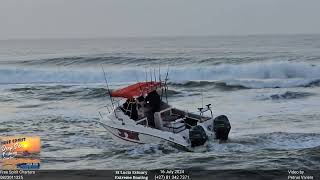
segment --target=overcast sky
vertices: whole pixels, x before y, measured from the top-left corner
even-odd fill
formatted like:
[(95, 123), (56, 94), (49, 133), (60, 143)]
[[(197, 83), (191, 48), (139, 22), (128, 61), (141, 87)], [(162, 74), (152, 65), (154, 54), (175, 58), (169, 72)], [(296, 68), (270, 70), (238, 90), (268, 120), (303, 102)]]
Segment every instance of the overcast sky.
[(161, 36), (216, 35), (234, 35), (265, 34), (320, 33), (320, 0), (0, 0), (0, 39), (23, 38), (61, 38), (94, 37)]

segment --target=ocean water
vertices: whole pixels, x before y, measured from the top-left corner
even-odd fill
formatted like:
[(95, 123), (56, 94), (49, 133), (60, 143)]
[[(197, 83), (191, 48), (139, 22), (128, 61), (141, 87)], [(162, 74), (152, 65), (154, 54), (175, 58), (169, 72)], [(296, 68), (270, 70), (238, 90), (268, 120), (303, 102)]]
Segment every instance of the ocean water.
[[(289, 169), (293, 168), (320, 169), (320, 35), (266, 35), (258, 36), (188, 37), (85, 39), (27, 40), (0, 40), (0, 135), (40, 135), (42, 144), (41, 159), (41, 168), (46, 169), (145, 169), (171, 168), (202, 169)], [(101, 66), (106, 70), (111, 89), (122, 87), (133, 82), (144, 81), (155, 75), (159, 78), (159, 66), (162, 80), (169, 68), (169, 104), (192, 112), (202, 105), (202, 95), (205, 104), (212, 103), (215, 115), (225, 114), (229, 117), (232, 126), (229, 142), (221, 144), (212, 140), (194, 152), (185, 152), (162, 144), (124, 145), (114, 142), (106, 131), (95, 122), (100, 119), (98, 112), (106, 113), (105, 105), (110, 104), (102, 71)]]

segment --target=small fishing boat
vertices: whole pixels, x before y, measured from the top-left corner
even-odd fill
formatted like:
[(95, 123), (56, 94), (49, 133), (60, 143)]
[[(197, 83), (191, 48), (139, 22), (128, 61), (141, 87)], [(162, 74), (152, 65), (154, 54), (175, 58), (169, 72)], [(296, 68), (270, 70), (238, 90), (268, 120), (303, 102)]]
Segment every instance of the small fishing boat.
[[(229, 120), (225, 115), (221, 115), (214, 118), (210, 103), (202, 107), (197, 109), (198, 113), (192, 113), (170, 106), (167, 101), (167, 83), (151, 81), (148, 82), (139, 82), (126, 87), (109, 92), (112, 102), (112, 109), (108, 115), (104, 116), (101, 115), (101, 121), (98, 122), (111, 134), (113, 139), (119, 142), (139, 144), (158, 143), (165, 143), (182, 148), (186, 150), (192, 151), (194, 147), (201, 146), (211, 139), (216, 139), (220, 141), (226, 141), (228, 137), (231, 128)], [(114, 98), (120, 98), (122, 102), (118, 101), (117, 106), (115, 105)]]

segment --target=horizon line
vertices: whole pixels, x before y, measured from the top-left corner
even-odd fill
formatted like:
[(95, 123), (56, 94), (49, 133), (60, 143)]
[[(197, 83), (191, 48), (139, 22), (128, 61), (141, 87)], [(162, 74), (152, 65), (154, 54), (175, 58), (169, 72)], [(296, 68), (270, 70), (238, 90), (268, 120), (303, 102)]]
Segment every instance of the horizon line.
[(78, 40), (99, 39), (138, 39), (169, 38), (195, 38), (197, 37), (201, 38), (208, 37), (240, 37), (261, 36), (292, 36), (297, 35), (295, 36), (312, 35), (320, 35), (320, 33), (253, 33), (251, 34), (218, 34), (198, 35), (160, 35), (140, 36), (94, 36), (88, 37), (90, 36), (84, 37), (86, 36), (80, 37), (27, 37), (7, 38), (0, 38), (0, 41), (11, 41), (30, 40)]

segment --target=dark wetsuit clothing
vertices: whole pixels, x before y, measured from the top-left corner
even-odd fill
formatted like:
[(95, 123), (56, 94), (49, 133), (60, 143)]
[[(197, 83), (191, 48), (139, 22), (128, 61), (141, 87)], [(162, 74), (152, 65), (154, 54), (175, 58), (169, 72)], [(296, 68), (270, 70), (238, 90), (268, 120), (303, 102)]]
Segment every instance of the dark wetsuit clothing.
[(148, 126), (155, 127), (154, 118), (154, 114), (155, 112), (159, 112), (160, 110), (161, 99), (157, 92), (155, 91), (153, 91), (149, 93), (145, 99), (145, 100), (147, 104), (147, 108), (151, 109), (147, 112), (148, 123), (150, 125)]

